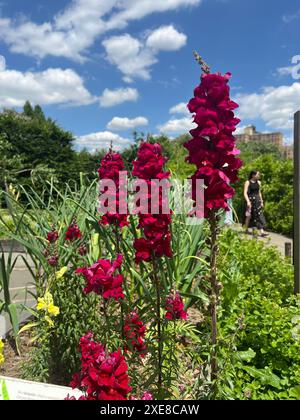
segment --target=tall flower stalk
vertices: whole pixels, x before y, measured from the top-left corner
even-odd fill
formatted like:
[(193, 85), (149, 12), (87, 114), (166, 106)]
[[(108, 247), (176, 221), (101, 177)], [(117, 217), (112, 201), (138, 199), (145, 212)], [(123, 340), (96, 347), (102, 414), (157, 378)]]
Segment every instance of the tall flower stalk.
[(217, 271), (219, 221), (219, 209), (229, 211), (228, 200), (234, 196), (235, 191), (230, 185), (238, 180), (237, 175), (242, 163), (240, 159), (235, 156), (239, 154), (233, 134), (240, 120), (234, 116), (234, 110), (239, 106), (230, 99), (230, 90), (228, 84), (231, 74), (227, 72), (224, 76), (220, 73), (210, 74), (210, 68), (196, 52), (195, 55), (196, 59), (200, 65), (202, 72), (200, 85), (195, 88), (193, 97), (188, 104), (189, 111), (194, 114), (194, 121), (198, 126), (190, 131), (193, 138), (184, 145), (190, 153), (186, 161), (196, 165), (197, 169), (192, 178), (192, 197), (196, 202), (198, 185), (197, 180), (204, 180), (204, 216), (208, 221), (210, 229), (210, 304), (211, 326), (211, 353), (210, 357), (211, 369), (212, 396), (216, 398), (218, 391), (217, 383), (218, 377), (218, 323), (217, 310), (220, 299), (221, 284), (218, 282)]
[(152, 212), (152, 205), (154, 199), (153, 190), (155, 183), (169, 178), (169, 172), (164, 171), (164, 166), (166, 159), (162, 154), (161, 146), (157, 143), (153, 144), (146, 142), (142, 142), (138, 151), (137, 158), (133, 163), (133, 170), (132, 175), (142, 180), (144, 180), (147, 186), (147, 196), (140, 207), (139, 214), (139, 227), (142, 232), (142, 237), (135, 240), (134, 245), (136, 253), (136, 263), (143, 261), (152, 263), (153, 271), (153, 281), (156, 292), (156, 314), (157, 336), (157, 349), (158, 371), (157, 380), (158, 394), (161, 395), (163, 384), (163, 343), (162, 330), (161, 307), (161, 282), (158, 274), (157, 259), (163, 256), (172, 257), (170, 225), (172, 220), (171, 213), (166, 202), (161, 186), (158, 186), (158, 194), (155, 195), (158, 200), (157, 212)]
[[(115, 187), (115, 193), (114, 197), (110, 197), (111, 201), (109, 204), (114, 207), (114, 211), (108, 208), (105, 214), (101, 216), (100, 224), (109, 225), (114, 227), (115, 241), (116, 244), (115, 249), (116, 255), (121, 255), (120, 243), (121, 241), (120, 232), (123, 227), (128, 225), (128, 217), (127, 206), (126, 204), (124, 210), (124, 199), (125, 199), (122, 185), (120, 185), (120, 174), (124, 171), (125, 167), (123, 160), (120, 154), (113, 152), (112, 146), (109, 151), (101, 161), (100, 167), (98, 171), (100, 182), (103, 180), (106, 181), (108, 180), (113, 182)], [(124, 342), (124, 310), (123, 299), (119, 298), (121, 317), (121, 334)], [(120, 266), (119, 268), (118, 266), (119, 274), (122, 275)], [(100, 204), (104, 206), (106, 202)], [(106, 307), (104, 307), (104, 308), (106, 312)]]

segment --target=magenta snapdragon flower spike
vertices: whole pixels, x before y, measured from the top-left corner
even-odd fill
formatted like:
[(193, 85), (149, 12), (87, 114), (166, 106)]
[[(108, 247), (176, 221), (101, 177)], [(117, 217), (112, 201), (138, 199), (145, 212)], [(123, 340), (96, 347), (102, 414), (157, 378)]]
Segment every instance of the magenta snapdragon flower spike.
[(200, 85), (195, 88), (193, 97), (188, 104), (189, 111), (194, 114), (194, 121), (198, 126), (191, 130), (192, 139), (185, 144), (186, 149), (190, 152), (186, 160), (190, 163), (196, 165), (197, 169), (192, 178), (192, 197), (196, 202), (196, 181), (200, 179), (204, 181), (205, 188), (204, 193), (204, 216), (208, 217), (210, 211), (222, 208), (228, 210), (229, 208), (227, 202), (236, 192), (230, 185), (238, 180), (237, 176), (238, 170), (242, 165), (242, 161), (236, 157), (239, 153), (236, 147), (235, 140), (233, 133), (240, 120), (234, 116), (234, 110), (239, 106), (230, 99), (230, 91), (228, 83), (231, 76), (230, 72), (223, 75), (218, 73), (214, 74), (202, 74)]
[(125, 319), (124, 327), (123, 328), (125, 340), (126, 340), (125, 349), (126, 352), (132, 350), (136, 351), (142, 357), (146, 356), (147, 351), (147, 347), (144, 341), (146, 331), (146, 327), (140, 319), (138, 314), (134, 311), (127, 315)]
[[(114, 207), (116, 210), (116, 212), (112, 212), (108, 210), (106, 213), (101, 216), (100, 224), (109, 225), (113, 225), (121, 228), (128, 225), (128, 211), (120, 211), (121, 206), (121, 202), (127, 199), (120, 190), (120, 172), (124, 172), (125, 166), (122, 158), (120, 154), (115, 153), (110, 150), (104, 157), (101, 161), (100, 167), (98, 170), (99, 180), (109, 180), (113, 181), (116, 188), (116, 193), (114, 198), (113, 196)], [(100, 198), (101, 201), (101, 195)]]
[(183, 319), (183, 320), (187, 319), (187, 313), (184, 309), (184, 303), (180, 294), (178, 291), (174, 292), (175, 291), (171, 291), (170, 295), (167, 297), (165, 306), (166, 312), (165, 318), (168, 320), (174, 320)]
[(122, 255), (118, 255), (116, 260), (112, 261), (105, 259), (100, 259), (90, 267), (77, 268), (76, 273), (81, 274), (85, 277), (86, 281), (86, 286), (84, 290), (85, 293), (88, 294), (92, 292), (102, 296), (104, 299), (108, 299), (112, 298), (116, 300), (122, 299), (125, 297), (122, 286), (124, 280), (123, 275), (114, 273), (120, 268), (122, 263)]
[[(127, 400), (131, 389), (129, 385), (129, 378), (127, 373), (128, 367), (124, 357), (120, 349), (111, 353), (107, 352), (103, 345), (94, 341), (92, 333), (88, 333), (80, 339), (81, 363), (81, 371), (74, 375), (70, 385), (73, 389), (77, 388), (85, 392), (85, 396), (79, 399), (92, 400)], [(74, 400), (74, 397), (67, 396), (67, 400)]]
[(153, 144), (142, 141), (138, 151), (137, 158), (133, 163), (134, 168), (132, 174), (134, 176), (145, 181), (148, 187), (147, 197), (144, 198), (148, 205), (139, 214), (139, 223), (138, 227), (142, 230), (143, 234), (142, 238), (135, 239), (134, 243), (134, 247), (136, 251), (136, 262), (146, 261), (147, 262), (151, 261), (152, 257), (161, 257), (163, 256), (172, 257), (170, 226), (172, 219), (170, 210), (168, 214), (164, 214), (165, 204), (161, 188), (159, 188), (158, 199), (158, 214), (151, 214), (151, 199), (153, 198), (151, 194), (151, 183), (155, 180), (169, 179), (170, 174), (163, 169), (166, 159), (162, 154), (161, 146), (157, 143)]

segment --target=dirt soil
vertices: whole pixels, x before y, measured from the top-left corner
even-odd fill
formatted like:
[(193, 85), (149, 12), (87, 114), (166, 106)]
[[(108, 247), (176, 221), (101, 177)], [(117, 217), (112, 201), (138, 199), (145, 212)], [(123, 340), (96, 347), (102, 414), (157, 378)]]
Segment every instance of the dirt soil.
[(9, 338), (3, 341), (4, 345), (4, 354), (5, 360), (4, 364), (0, 366), (0, 375), (4, 376), (17, 378), (21, 378), (21, 365), (27, 361), (29, 357), (29, 353), (33, 346), (30, 342), (30, 336), (24, 333), (20, 338), (20, 351), (21, 355), (18, 355), (15, 344), (13, 338)]

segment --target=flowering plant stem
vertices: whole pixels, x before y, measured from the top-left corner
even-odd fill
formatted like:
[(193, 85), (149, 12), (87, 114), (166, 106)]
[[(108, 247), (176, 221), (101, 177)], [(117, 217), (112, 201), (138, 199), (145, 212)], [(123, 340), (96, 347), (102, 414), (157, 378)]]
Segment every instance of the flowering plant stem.
[(162, 382), (163, 384), (162, 375), (162, 363), (163, 345), (162, 338), (161, 319), (160, 312), (161, 302), (160, 285), (160, 281), (157, 275), (157, 270), (158, 270), (155, 258), (156, 257), (152, 256), (153, 270), (153, 278), (156, 290), (156, 310), (157, 332), (158, 354), (158, 383), (157, 381), (158, 389), (158, 395), (160, 395), (162, 390)]
[[(123, 341), (125, 340), (124, 331), (124, 313), (123, 300), (121, 299), (119, 299), (120, 308), (121, 316), (121, 336)], [(120, 244), (121, 239), (119, 230), (117, 225), (115, 225), (115, 229), (116, 247), (116, 254), (119, 255), (120, 253)], [(120, 274), (122, 274), (121, 271), (120, 267), (118, 270)], [(125, 279), (124, 280), (125, 282)]]
[(209, 218), (209, 222), (211, 234), (210, 247), (210, 273), (211, 293), (210, 302), (211, 324), (211, 370), (212, 392), (212, 396), (216, 396), (218, 390), (217, 387), (218, 371), (217, 352), (218, 336), (217, 313), (217, 308), (219, 300), (219, 290), (220, 290), (217, 278), (217, 263), (218, 247), (217, 240), (219, 231), (218, 222), (218, 217), (215, 211), (211, 211)]

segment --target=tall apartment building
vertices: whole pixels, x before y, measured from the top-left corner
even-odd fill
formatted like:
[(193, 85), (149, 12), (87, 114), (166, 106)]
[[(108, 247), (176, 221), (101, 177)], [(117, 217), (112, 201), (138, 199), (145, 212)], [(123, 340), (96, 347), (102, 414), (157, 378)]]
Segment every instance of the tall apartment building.
[(263, 133), (257, 132), (255, 126), (252, 125), (245, 128), (243, 134), (235, 135), (237, 141), (244, 142), (246, 143), (252, 141), (270, 143), (276, 145), (283, 154), (286, 159), (293, 159), (293, 147), (284, 145), (283, 138), (283, 134), (279, 132), (271, 133)]

